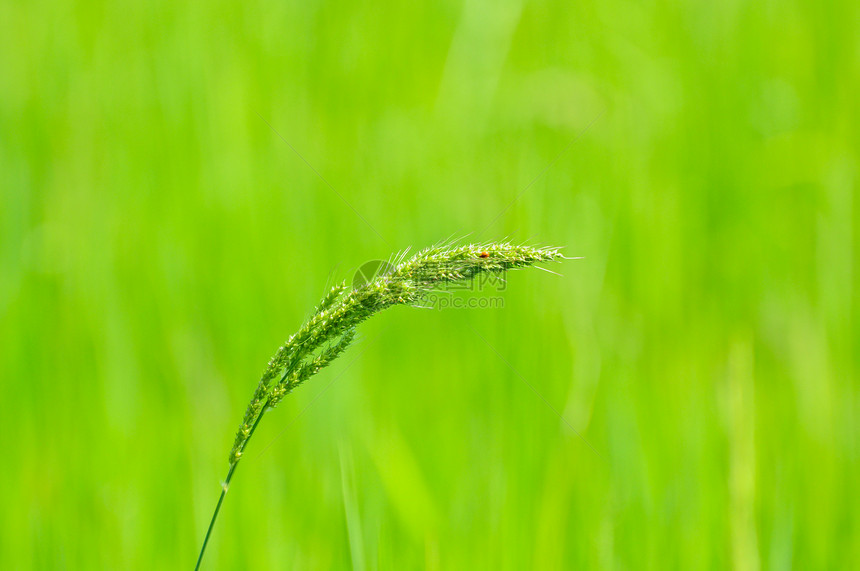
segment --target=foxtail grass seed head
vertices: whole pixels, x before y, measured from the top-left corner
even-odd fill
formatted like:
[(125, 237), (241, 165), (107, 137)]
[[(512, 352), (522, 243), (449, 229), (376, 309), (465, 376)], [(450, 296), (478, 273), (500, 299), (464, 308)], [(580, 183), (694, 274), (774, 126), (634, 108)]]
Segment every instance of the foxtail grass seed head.
[(231, 466), (238, 462), (259, 417), (266, 408), (274, 408), (286, 394), (328, 365), (347, 348), (354, 338), (356, 326), (377, 312), (395, 305), (410, 305), (441, 283), (466, 281), (481, 273), (502, 273), (508, 270), (529, 266), (537, 262), (553, 261), (563, 257), (557, 248), (540, 248), (504, 242), (455, 246), (445, 245), (429, 247), (403, 261), (398, 255), (399, 264), (391, 265), (370, 280), (351, 290), (344, 283), (333, 286), (317, 306), (316, 311), (305, 323), (275, 354), (266, 368), (247, 408), (228, 459)]

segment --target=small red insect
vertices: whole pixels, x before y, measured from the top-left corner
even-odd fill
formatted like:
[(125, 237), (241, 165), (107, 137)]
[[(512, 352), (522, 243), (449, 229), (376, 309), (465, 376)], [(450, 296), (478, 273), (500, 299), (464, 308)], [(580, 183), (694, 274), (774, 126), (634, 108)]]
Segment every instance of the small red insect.
[(487, 258), (489, 257), (489, 253), (485, 252), (481, 252), (479, 255), (479, 257), (483, 258)]

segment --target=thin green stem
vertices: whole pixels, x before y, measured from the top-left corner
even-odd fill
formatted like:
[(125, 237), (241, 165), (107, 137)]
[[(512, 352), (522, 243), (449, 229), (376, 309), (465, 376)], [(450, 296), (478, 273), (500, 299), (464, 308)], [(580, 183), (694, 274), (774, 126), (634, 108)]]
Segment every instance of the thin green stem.
[[(217, 503), (203, 542), (194, 571), (199, 571), (203, 556), (209, 540), (222, 504), (230, 485), (231, 480), (238, 465), (238, 460), (231, 464), (227, 475), (222, 485), (222, 490)], [(266, 410), (264, 403), (263, 408), (257, 418), (249, 434), (249, 439), (257, 427)], [(247, 439), (243, 444), (241, 451), (244, 451)]]

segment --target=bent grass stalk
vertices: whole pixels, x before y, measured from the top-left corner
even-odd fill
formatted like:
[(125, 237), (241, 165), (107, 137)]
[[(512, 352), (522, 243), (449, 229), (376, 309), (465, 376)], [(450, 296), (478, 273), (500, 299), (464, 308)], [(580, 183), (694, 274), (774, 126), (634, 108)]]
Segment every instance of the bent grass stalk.
[(281, 399), (338, 357), (354, 340), (356, 327), (375, 313), (395, 305), (415, 305), (421, 296), (446, 283), (466, 281), (482, 273), (498, 273), (564, 257), (557, 248), (541, 248), (497, 242), (456, 246), (444, 244), (426, 248), (406, 260), (406, 252), (395, 257), (388, 270), (365, 284), (352, 290), (344, 283), (335, 286), (328, 292), (302, 327), (281, 346), (269, 362), (246, 410), (229, 456), (229, 469), (198, 558), (195, 571), (199, 568), (214, 525), (233, 476), (247, 444), (266, 411), (277, 406)]

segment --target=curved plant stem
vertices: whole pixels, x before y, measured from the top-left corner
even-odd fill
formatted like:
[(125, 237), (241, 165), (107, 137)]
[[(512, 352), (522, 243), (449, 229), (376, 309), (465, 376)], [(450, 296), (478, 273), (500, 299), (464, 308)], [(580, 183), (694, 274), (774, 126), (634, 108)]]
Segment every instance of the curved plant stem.
[[(231, 464), (226, 477), (222, 485), (222, 489), (203, 542), (194, 571), (199, 571), (200, 566), (217, 517), (235, 471), (239, 463), (237, 462)], [(264, 407), (257, 418), (250, 432), (249, 437), (255, 430), (264, 414), (266, 409)], [(244, 446), (247, 442), (247, 439), (241, 448), (244, 450)]]

